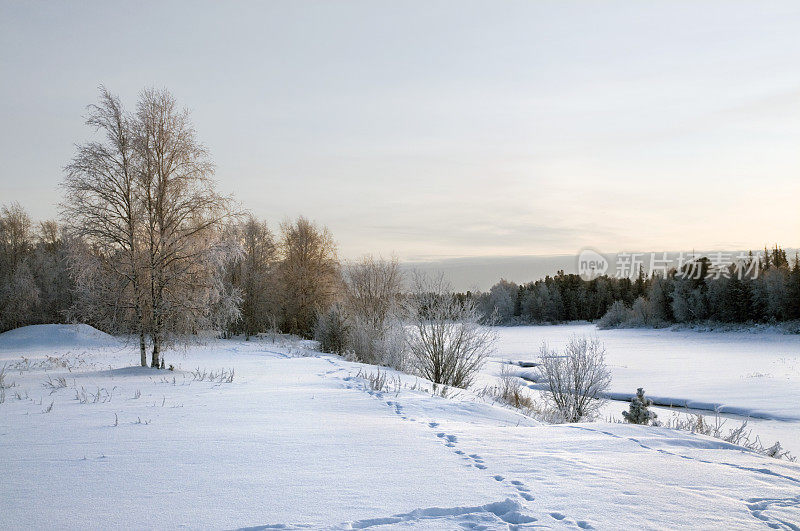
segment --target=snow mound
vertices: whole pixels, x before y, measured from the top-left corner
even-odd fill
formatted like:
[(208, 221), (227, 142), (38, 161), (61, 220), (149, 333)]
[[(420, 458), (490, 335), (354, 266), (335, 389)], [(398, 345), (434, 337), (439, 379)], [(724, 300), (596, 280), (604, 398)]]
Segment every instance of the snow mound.
[(5, 332), (0, 334), (0, 350), (21, 349), (27, 350), (35, 349), (88, 348), (95, 348), (120, 346), (121, 342), (116, 338), (106, 333), (85, 324), (44, 324), (26, 326)]

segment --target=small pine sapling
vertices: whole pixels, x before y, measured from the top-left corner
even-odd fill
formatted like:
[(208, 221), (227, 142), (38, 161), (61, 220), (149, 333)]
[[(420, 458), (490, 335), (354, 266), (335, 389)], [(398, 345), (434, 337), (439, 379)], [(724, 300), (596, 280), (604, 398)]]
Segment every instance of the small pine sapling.
[(648, 408), (653, 405), (652, 399), (645, 397), (643, 388), (638, 388), (636, 396), (632, 398), (628, 411), (623, 411), (622, 414), (625, 419), (628, 423), (648, 425), (657, 418), (657, 414)]

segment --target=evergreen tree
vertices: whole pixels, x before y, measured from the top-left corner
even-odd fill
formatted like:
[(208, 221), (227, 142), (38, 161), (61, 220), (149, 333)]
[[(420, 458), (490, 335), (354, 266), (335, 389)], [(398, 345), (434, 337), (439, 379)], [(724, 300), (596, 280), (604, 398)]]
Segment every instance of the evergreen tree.
[(788, 289), (787, 288), (789, 301), (788, 314), (789, 319), (800, 319), (800, 256), (796, 253), (793, 267), (789, 276)]
[(643, 388), (638, 388), (636, 396), (631, 399), (628, 411), (623, 411), (622, 414), (626, 421), (633, 424), (640, 424), (645, 425), (649, 424), (657, 418), (657, 414), (648, 408), (654, 403), (645, 396)]

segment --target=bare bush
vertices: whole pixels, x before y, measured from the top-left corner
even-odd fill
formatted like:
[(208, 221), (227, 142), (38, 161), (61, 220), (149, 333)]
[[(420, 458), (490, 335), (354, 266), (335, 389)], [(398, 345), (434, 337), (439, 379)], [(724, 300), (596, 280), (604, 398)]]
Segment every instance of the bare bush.
[(218, 371), (209, 370), (197, 368), (190, 373), (194, 381), (207, 381), (217, 383), (233, 383), (235, 372), (233, 368), (229, 369), (222, 369)]
[(421, 376), (443, 386), (467, 388), (473, 381), (488, 355), (492, 352), (495, 338), (492, 330), (479, 324), (481, 315), (473, 299), (458, 299), (441, 277), (431, 281), (418, 274), (414, 280), (413, 298), (414, 312), (407, 341), (411, 366)]
[(108, 388), (100, 388), (99, 386), (95, 392), (87, 392), (83, 385), (79, 390), (75, 388), (76, 395), (75, 399), (81, 404), (90, 404), (111, 402), (113, 396), (113, 392), (117, 387), (113, 387), (110, 391)]
[(15, 384), (11, 383), (11, 384), (7, 383), (5, 379), (6, 375), (6, 364), (4, 364), (0, 369), (0, 389), (5, 389), (11, 387)]
[(379, 392), (393, 392), (397, 393), (403, 386), (399, 377), (390, 378), (387, 371), (382, 371), (378, 367), (375, 372), (368, 372), (365, 370), (360, 369), (356, 375), (356, 377), (364, 379), (371, 390)]
[(532, 411), (534, 407), (534, 403), (532, 397), (525, 391), (525, 387), (522, 383), (520, 378), (511, 371), (508, 367), (504, 366), (501, 370), (497, 385), (486, 390), (489, 395), (496, 400), (502, 403), (521, 410), (526, 413)]
[(47, 381), (43, 382), (42, 386), (46, 389), (50, 390), (51, 395), (56, 392), (67, 387), (67, 383), (65, 377), (58, 377), (54, 380), (49, 376)]
[(572, 335), (562, 355), (550, 349), (546, 343), (541, 344), (539, 374), (546, 386), (545, 398), (561, 415), (564, 422), (575, 422), (594, 419), (603, 401), (603, 394), (611, 384), (611, 376), (605, 364), (605, 348), (597, 338), (592, 339)]

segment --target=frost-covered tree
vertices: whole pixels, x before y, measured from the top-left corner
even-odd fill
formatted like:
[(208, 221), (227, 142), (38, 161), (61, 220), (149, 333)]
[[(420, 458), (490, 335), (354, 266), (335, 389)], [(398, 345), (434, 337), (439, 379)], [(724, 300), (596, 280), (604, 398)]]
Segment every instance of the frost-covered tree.
[(19, 203), (13, 203), (0, 209), (0, 271), (9, 274), (13, 271), (17, 264), (24, 260), (32, 247), (33, 243), (32, 220)]
[(398, 260), (394, 258), (389, 260), (377, 259), (371, 256), (366, 256), (359, 261), (348, 264), (344, 270), (343, 301), (343, 308), (350, 326), (348, 333), (349, 348), (358, 359), (367, 363), (386, 365), (399, 369), (404, 368), (405, 356), (405, 326), (403, 322), (407, 312), (401, 293), (403, 289), (403, 277)]
[(788, 312), (791, 319), (800, 319), (800, 255), (796, 254), (793, 267), (789, 276), (788, 286), (787, 288), (789, 304)]
[(234, 229), (242, 247), (242, 254), (232, 270), (232, 283), (242, 291), (242, 316), (239, 329), (247, 337), (266, 331), (270, 328), (270, 324), (278, 315), (278, 301), (276, 295), (277, 283), (278, 251), (274, 236), (265, 222), (251, 216)]
[(765, 316), (768, 319), (781, 320), (786, 319), (788, 306), (789, 306), (787, 284), (788, 276), (788, 269), (785, 265), (777, 266), (773, 265), (769, 270), (765, 271), (760, 279), (765, 302)]
[(293, 222), (286, 222), (281, 225), (279, 277), (282, 330), (309, 338), (313, 334), (316, 315), (327, 310), (335, 300), (341, 289), (341, 275), (336, 246), (331, 233), (326, 227), (320, 227), (302, 216)]
[(39, 301), (40, 291), (26, 261), (22, 261), (16, 265), (10, 277), (6, 277), (4, 283), (0, 288), (0, 330), (10, 329), (27, 324), (34, 321), (34, 311)]
[(638, 388), (636, 394), (631, 400), (628, 411), (623, 411), (622, 415), (627, 422), (635, 424), (649, 424), (657, 418), (657, 414), (648, 408), (654, 403), (650, 399), (646, 397), (643, 388)]
[(677, 279), (671, 295), (671, 307), (674, 317), (677, 322), (689, 322), (704, 319), (708, 316), (706, 298), (699, 288), (692, 288), (692, 280), (684, 279)]
[(626, 325), (630, 319), (631, 315), (630, 311), (621, 300), (616, 300), (611, 306), (604, 316), (598, 320), (598, 327), (602, 329), (608, 329), (617, 328)]
[(486, 303), (491, 310), (485, 313), (490, 314), (493, 312), (498, 322), (503, 323), (511, 322), (514, 318), (515, 311), (518, 293), (518, 284), (502, 279), (490, 288)]
[(73, 287), (69, 273), (68, 257), (66, 240), (58, 223), (52, 220), (47, 220), (40, 223), (36, 243), (29, 259), (30, 268), (40, 292), (39, 299), (35, 312), (35, 321), (39, 323), (56, 323), (63, 322), (69, 318), (69, 313), (72, 303)]
[(672, 288), (672, 284), (670, 280), (661, 275), (654, 275), (650, 280), (646, 298), (653, 324), (658, 325), (671, 320), (672, 315), (669, 295)]
[(30, 217), (17, 202), (0, 208), (0, 332), (28, 323), (32, 316), (32, 311), (38, 300), (39, 292), (34, 282), (27, 262), (32, 246), (32, 223)]

